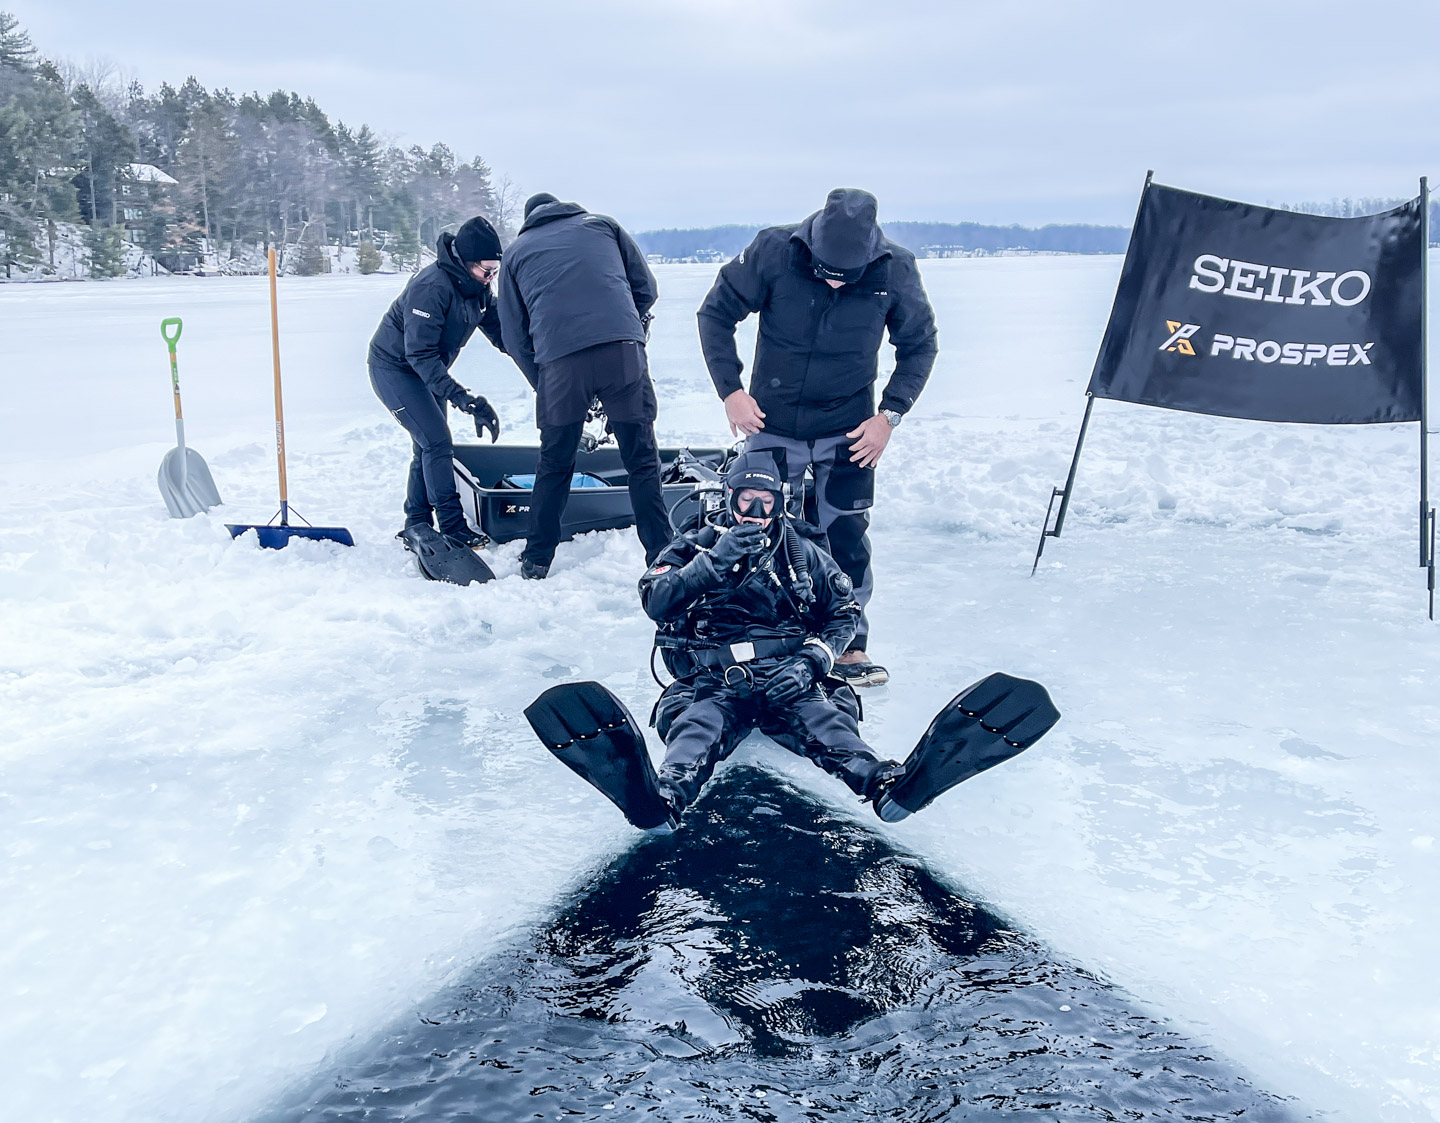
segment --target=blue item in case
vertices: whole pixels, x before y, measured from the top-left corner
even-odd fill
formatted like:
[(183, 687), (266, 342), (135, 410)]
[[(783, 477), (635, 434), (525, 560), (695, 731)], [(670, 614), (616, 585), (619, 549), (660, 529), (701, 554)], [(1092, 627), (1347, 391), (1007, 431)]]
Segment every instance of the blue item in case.
[[(571, 489), (584, 488), (603, 488), (609, 486), (603, 479), (588, 473), (576, 472), (571, 479)], [(521, 489), (533, 489), (535, 485), (535, 474), (508, 474), (501, 479), (503, 485)]]

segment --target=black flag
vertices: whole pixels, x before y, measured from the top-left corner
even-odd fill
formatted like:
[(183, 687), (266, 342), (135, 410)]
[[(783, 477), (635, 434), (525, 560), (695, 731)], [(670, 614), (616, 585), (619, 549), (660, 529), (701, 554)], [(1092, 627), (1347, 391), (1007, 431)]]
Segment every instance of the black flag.
[(1345, 219), (1315, 216), (1249, 205), (1150, 183), (1142, 199), (1107, 329), (1088, 389), (1094, 396), (1208, 414), (1268, 421), (1344, 424), (1417, 421), (1421, 419), (1422, 209), (1420, 198), (1379, 215)]

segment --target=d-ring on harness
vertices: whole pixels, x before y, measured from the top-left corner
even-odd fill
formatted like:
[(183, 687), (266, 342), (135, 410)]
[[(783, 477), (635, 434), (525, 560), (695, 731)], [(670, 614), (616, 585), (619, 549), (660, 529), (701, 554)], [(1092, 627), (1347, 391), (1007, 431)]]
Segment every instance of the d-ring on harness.
[[(733, 664), (724, 669), (724, 681), (727, 686), (742, 687), (753, 686), (754, 679), (751, 670), (743, 664)], [(738, 672), (735, 678), (731, 677), (734, 672)]]

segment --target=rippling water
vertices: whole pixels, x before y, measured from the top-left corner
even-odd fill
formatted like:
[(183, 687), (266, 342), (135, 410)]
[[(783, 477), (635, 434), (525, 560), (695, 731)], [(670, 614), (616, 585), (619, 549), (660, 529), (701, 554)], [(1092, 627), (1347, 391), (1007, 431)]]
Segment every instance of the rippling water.
[(687, 1120), (821, 1121), (842, 1119), (929, 1120), (1244, 1120), (1277, 1123), (1306, 1117), (1085, 971), (1057, 962), (1032, 940), (937, 883), (920, 863), (862, 827), (841, 820), (768, 773), (735, 767), (717, 781), (674, 836), (647, 839), (604, 872), (542, 929), (485, 963), (470, 984), (435, 997), (409, 1024), (392, 1028), (276, 1111), (270, 1119)]

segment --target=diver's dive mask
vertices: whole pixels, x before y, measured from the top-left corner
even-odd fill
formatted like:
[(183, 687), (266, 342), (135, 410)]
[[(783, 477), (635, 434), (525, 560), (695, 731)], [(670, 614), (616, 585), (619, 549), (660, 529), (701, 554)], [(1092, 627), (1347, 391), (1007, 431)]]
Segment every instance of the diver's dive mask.
[(767, 512), (763, 496), (752, 496), (742, 504), (737, 491), (732, 502), (732, 511), (735, 516), (756, 519), (762, 519), (774, 516), (781, 508), (780, 498), (773, 493), (768, 493), (772, 499), (772, 506)]

